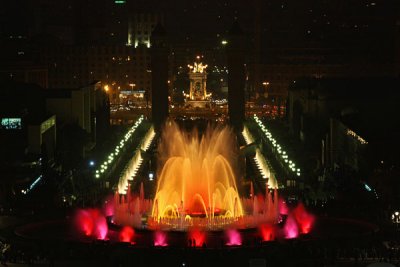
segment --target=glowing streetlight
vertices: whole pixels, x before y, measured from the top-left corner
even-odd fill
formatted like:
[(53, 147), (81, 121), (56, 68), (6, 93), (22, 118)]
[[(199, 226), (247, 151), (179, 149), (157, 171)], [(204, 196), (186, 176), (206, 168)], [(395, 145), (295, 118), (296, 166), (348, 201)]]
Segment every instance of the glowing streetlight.
[(104, 89), (107, 93), (109, 90), (109, 85), (106, 84), (104, 87)]
[(223, 45), (227, 45), (228, 44), (227, 40), (222, 40), (221, 43)]
[(399, 225), (400, 223), (400, 213), (399, 211), (395, 211), (391, 216), (392, 222), (395, 224)]

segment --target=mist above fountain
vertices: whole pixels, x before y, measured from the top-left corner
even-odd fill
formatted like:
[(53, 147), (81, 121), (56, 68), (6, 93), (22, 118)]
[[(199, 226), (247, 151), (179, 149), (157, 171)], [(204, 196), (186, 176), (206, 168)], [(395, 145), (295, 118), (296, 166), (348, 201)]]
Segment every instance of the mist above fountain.
[(169, 122), (165, 126), (158, 151), (161, 165), (158, 176), (158, 185), (153, 203), (152, 216), (153, 220), (159, 224), (172, 224), (180, 228), (195, 224), (204, 224), (208, 226), (228, 224), (237, 218), (242, 217), (244, 213), (237, 187), (235, 175), (231, 164), (236, 154), (236, 148), (234, 135), (230, 128), (208, 127), (201, 137), (195, 129), (189, 133), (183, 131), (173, 122)]

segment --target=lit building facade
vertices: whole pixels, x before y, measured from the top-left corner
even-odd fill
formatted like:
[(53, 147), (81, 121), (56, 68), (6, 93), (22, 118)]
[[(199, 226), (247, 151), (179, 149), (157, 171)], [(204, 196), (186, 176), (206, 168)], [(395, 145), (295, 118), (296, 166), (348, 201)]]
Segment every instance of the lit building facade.
[(137, 13), (129, 18), (128, 27), (128, 34), (127, 45), (137, 47), (143, 45), (150, 48), (151, 44), (151, 34), (158, 22), (164, 26), (164, 18), (161, 14), (147, 13)]

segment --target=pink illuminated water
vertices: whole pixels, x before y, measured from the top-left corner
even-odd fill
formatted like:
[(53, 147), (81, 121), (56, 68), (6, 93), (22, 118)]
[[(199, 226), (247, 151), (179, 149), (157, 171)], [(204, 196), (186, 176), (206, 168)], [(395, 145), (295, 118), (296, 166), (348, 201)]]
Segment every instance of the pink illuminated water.
[(279, 213), (282, 215), (287, 215), (289, 211), (289, 210), (286, 203), (284, 199), (280, 198), (279, 199), (278, 203), (279, 209)]
[(75, 223), (78, 229), (82, 233), (87, 236), (91, 236), (102, 240), (106, 238), (108, 231), (108, 226), (105, 218), (101, 212), (97, 209), (88, 209), (86, 210), (78, 210), (75, 217)]
[(313, 215), (307, 212), (303, 204), (301, 203), (299, 203), (295, 209), (293, 211), (293, 215), (295, 218), (299, 226), (300, 233), (306, 234), (310, 232), (313, 225), (315, 219)]
[(106, 239), (106, 238), (108, 231), (108, 226), (106, 220), (104, 216), (100, 215), (95, 220), (95, 237), (102, 240)]
[(157, 246), (161, 246), (163, 247), (168, 246), (167, 240), (167, 236), (166, 232), (158, 231), (156, 231), (154, 235), (154, 245)]
[(104, 202), (103, 207), (103, 213), (106, 217), (111, 216), (114, 214), (114, 196), (110, 195)]
[(291, 239), (296, 238), (298, 237), (299, 233), (298, 227), (296, 221), (290, 213), (286, 220), (286, 222), (284, 226), (284, 230), (285, 238)]
[(226, 245), (229, 246), (238, 246), (242, 244), (242, 239), (240, 234), (237, 229), (227, 229), (226, 231), (227, 241)]

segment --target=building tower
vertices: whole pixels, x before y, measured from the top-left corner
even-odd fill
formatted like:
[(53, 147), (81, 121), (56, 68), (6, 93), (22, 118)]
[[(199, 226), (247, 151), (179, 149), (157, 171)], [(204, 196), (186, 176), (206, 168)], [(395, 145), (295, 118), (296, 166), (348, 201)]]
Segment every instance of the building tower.
[(245, 41), (244, 34), (238, 22), (236, 20), (229, 32), (229, 39), (226, 47), (227, 51), (228, 71), (229, 69), (228, 78), (228, 113), (231, 125), (235, 128), (235, 130), (241, 131), (243, 126), (243, 122), (245, 118), (245, 54)]
[(190, 94), (189, 96), (190, 100), (198, 100), (202, 101), (206, 100), (207, 94), (206, 85), (207, 75), (206, 71), (207, 65), (203, 65), (203, 63), (199, 61), (200, 57), (201, 56), (197, 56), (197, 62), (194, 63), (194, 65), (188, 65), (188, 66), (190, 70), (189, 74), (190, 86)]
[(154, 124), (156, 131), (159, 131), (162, 125), (165, 121), (168, 116), (169, 111), (168, 110), (168, 55), (169, 49), (167, 43), (166, 32), (163, 26), (159, 23), (158, 23), (152, 33), (151, 38), (152, 47), (151, 48), (151, 60), (152, 82), (151, 103), (152, 101), (152, 120)]
[(151, 46), (151, 36), (152, 32), (157, 24), (164, 25), (164, 18), (162, 14), (152, 13), (136, 13), (131, 17), (129, 18), (128, 25), (128, 34), (127, 45), (137, 47), (141, 45), (146, 45), (149, 49)]

